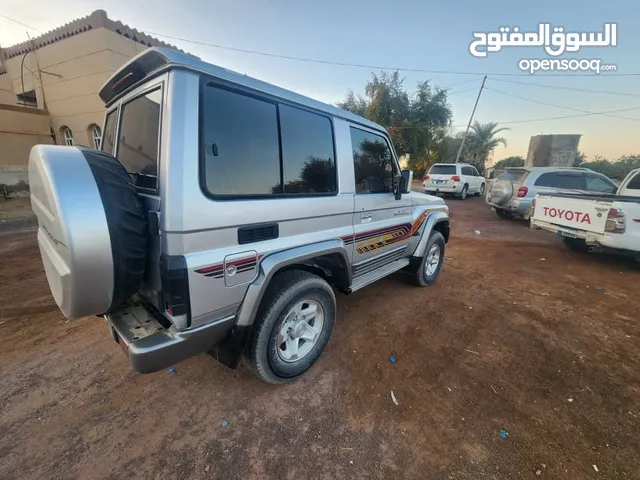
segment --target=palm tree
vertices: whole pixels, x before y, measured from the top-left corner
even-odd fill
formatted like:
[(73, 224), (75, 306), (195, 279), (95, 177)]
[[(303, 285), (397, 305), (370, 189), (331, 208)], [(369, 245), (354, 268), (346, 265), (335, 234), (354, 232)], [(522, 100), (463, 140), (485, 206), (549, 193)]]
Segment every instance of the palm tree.
[(506, 127), (498, 128), (498, 122), (490, 122), (482, 124), (476, 121), (471, 125), (463, 154), (463, 158), (469, 163), (473, 163), (480, 172), (484, 171), (484, 166), (489, 155), (497, 146), (501, 144), (507, 147), (507, 142), (505, 138), (498, 136), (500, 132), (510, 130)]

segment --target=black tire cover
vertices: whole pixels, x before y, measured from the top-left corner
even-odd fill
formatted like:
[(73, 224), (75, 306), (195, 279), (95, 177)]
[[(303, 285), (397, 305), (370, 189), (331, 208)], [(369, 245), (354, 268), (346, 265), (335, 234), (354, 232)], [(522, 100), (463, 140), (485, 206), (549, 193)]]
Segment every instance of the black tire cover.
[(114, 157), (103, 152), (86, 148), (80, 148), (94, 176), (104, 208), (109, 232), (113, 262), (113, 272), (114, 282), (111, 303), (106, 313), (116, 308), (137, 292), (143, 281), (145, 270), (148, 236), (147, 213), (141, 202), (131, 178), (122, 164)]

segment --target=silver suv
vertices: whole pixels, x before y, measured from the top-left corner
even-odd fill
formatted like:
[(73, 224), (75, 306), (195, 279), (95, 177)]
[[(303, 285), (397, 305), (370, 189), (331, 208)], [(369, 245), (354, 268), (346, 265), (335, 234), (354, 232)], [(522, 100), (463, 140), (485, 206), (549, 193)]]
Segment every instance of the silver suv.
[(523, 167), (521, 168), (509, 168), (496, 179), (492, 180), (487, 191), (486, 202), (495, 209), (496, 213), (502, 218), (511, 218), (515, 216), (529, 218), (532, 202), (538, 193), (616, 193), (617, 187), (608, 177), (585, 168), (575, 167)]
[(272, 384), (290, 381), (314, 364), (329, 341), (336, 315), (335, 291), (351, 293), (402, 269), (421, 287), (434, 283), (442, 267), (450, 229), (448, 210), (442, 199), (411, 191), (411, 171), (401, 171), (386, 129), (359, 116), (168, 49), (149, 49), (126, 64), (104, 86), (99, 94), (107, 106), (102, 150), (40, 145), (33, 148), (29, 164), (32, 204), (39, 221), (38, 241), (51, 292), (64, 315), (71, 318), (97, 314), (104, 317), (114, 340), (122, 347), (136, 372), (153, 372), (207, 351), (225, 365), (236, 368), (244, 355), (256, 376)]

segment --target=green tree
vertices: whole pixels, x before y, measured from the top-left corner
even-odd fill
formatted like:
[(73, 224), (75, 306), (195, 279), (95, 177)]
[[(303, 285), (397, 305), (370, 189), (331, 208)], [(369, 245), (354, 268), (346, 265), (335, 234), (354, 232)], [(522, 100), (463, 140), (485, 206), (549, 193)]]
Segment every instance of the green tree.
[(476, 120), (471, 126), (461, 157), (462, 160), (475, 166), (481, 174), (483, 174), (488, 156), (497, 146), (501, 144), (505, 146), (507, 145), (506, 139), (497, 135), (501, 132), (510, 130), (506, 127), (498, 128), (498, 122), (490, 122), (482, 124)]
[(498, 161), (494, 166), (495, 169), (501, 169), (509, 167), (523, 167), (525, 164), (525, 159), (520, 156), (511, 156)]
[(428, 81), (418, 82), (416, 90), (412, 95), (408, 93), (398, 72), (382, 72), (378, 75), (373, 73), (370, 81), (366, 84), (363, 96), (348, 91), (343, 102), (338, 103), (339, 107), (359, 115), (384, 126), (388, 131), (398, 155), (409, 155), (409, 167), (420, 176), (428, 164), (433, 162), (440, 144), (446, 138), (446, 128), (450, 125), (452, 117), (451, 107), (448, 103), (446, 89), (431, 85)]
[(626, 155), (621, 157), (615, 161), (609, 161), (600, 156), (596, 155), (593, 161), (587, 161), (578, 165), (581, 167), (588, 168), (605, 175), (613, 179), (622, 180), (633, 170), (640, 167), (640, 155)]

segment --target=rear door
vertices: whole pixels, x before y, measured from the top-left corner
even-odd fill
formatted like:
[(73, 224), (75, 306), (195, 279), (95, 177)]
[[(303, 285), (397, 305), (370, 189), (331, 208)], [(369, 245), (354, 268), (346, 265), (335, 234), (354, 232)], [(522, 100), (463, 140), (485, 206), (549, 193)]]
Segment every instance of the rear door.
[(354, 162), (355, 180), (355, 208), (353, 221), (355, 233), (354, 268), (354, 276), (361, 275), (402, 257), (408, 243), (412, 226), (412, 205), (410, 193), (402, 194), (401, 200), (395, 200), (393, 189), (393, 177), (399, 174), (399, 168), (388, 139), (378, 133), (363, 128), (351, 126), (350, 130)]
[(457, 166), (454, 164), (437, 164), (432, 166), (428, 174), (430, 179), (428, 181), (431, 185), (438, 186), (446, 185), (451, 183), (451, 177), (457, 174)]

